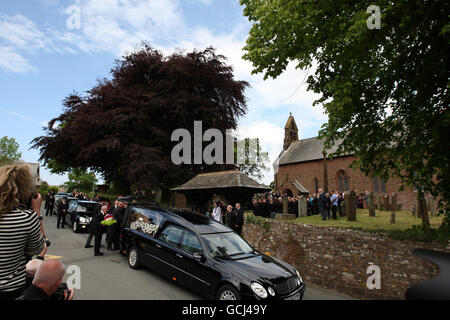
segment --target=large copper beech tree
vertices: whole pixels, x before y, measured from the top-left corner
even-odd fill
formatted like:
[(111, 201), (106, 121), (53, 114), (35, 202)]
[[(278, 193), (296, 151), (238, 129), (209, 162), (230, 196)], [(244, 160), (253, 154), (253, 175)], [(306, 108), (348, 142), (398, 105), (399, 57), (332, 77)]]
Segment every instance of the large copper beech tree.
[(49, 122), (45, 136), (35, 138), (32, 143), (33, 148), (39, 149), (41, 158), (53, 171), (60, 172), (73, 168), (90, 169), (102, 175), (109, 182), (113, 182), (123, 192), (128, 192), (132, 186), (142, 189), (150, 189), (161, 185), (172, 186), (184, 182), (198, 172), (217, 169), (221, 165), (207, 167), (200, 165), (174, 165), (171, 160), (171, 151), (176, 142), (171, 142), (171, 133), (178, 128), (185, 128), (193, 134), (194, 120), (203, 120), (203, 129), (216, 128), (223, 132), (227, 129), (235, 129), (239, 118), (245, 114), (247, 109), (244, 91), (249, 86), (247, 82), (234, 80), (232, 67), (226, 64), (226, 57), (217, 54), (213, 48), (188, 53), (177, 52), (167, 57), (144, 42), (139, 49), (117, 61), (111, 72), (112, 77), (101, 81), (85, 95), (71, 94), (63, 101), (64, 109), (62, 114)]

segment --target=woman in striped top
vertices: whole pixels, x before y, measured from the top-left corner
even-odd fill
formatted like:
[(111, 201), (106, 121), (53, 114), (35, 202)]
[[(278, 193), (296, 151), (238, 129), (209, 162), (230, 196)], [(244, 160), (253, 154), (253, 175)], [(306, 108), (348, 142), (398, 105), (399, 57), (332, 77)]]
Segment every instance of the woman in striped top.
[(44, 239), (41, 229), (39, 218), (42, 199), (40, 195), (35, 199), (32, 199), (31, 204), (32, 210), (27, 210), (27, 204), (32, 197), (32, 192), (34, 185), (33, 179), (28, 165), (22, 164), (15, 164), (1, 167), (0, 170), (0, 300), (7, 299), (14, 299), (20, 295), (26, 282), (26, 273), (25, 268), (28, 258), (41, 252), (44, 247)]

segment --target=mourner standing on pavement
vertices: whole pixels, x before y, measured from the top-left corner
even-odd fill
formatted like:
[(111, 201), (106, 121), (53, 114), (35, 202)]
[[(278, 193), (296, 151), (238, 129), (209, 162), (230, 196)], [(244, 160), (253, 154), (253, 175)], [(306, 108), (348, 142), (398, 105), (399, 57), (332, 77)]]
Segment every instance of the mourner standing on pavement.
[(94, 256), (103, 256), (103, 254), (100, 250), (101, 243), (103, 232), (104, 234), (104, 226), (100, 223), (103, 221), (104, 217), (107, 213), (108, 207), (105, 205), (103, 205), (100, 210), (101, 211), (97, 212), (93, 218), (91, 223), (93, 228), (94, 238)]
[[(41, 196), (32, 197), (32, 192), (34, 185), (33, 178), (29, 166), (21, 164), (2, 166), (0, 169), (0, 239), (2, 239), (0, 243), (0, 300), (13, 300), (20, 296), (26, 283), (26, 256), (32, 256), (41, 252), (44, 248), (44, 238), (40, 221), (40, 209), (42, 202)], [(31, 198), (31, 210), (28, 209)]]
[(226, 216), (227, 226), (232, 229), (235, 230), (236, 230), (236, 213), (234, 209), (231, 205), (228, 205), (227, 207)]
[(63, 197), (61, 201), (57, 203), (57, 229), (61, 228), (65, 228), (65, 218), (69, 207), (67, 199), (67, 197)]
[(53, 214), (54, 207), (55, 203), (55, 197), (53, 193), (53, 191), (50, 191), (48, 195), (46, 197), (45, 206), (46, 212), (45, 216), (47, 216), (50, 214), (51, 217)]
[(241, 207), (240, 203), (236, 203), (235, 208), (236, 206), (236, 224), (235, 222), (236, 228), (234, 229), (240, 236), (241, 234), (244, 223), (244, 212), (242, 208)]
[(215, 201), (214, 204), (214, 208), (212, 214), (212, 218), (217, 221), (222, 222), (222, 211), (220, 206), (219, 205), (219, 201)]

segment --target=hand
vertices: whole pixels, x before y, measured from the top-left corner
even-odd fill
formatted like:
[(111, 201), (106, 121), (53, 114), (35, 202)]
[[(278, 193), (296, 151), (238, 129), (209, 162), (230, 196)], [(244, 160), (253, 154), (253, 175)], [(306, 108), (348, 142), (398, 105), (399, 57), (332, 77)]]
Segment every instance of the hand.
[(44, 258), (46, 253), (48, 249), (47, 245), (44, 243), (44, 248), (39, 255), (40, 257)]
[(42, 194), (37, 193), (37, 195), (36, 199), (32, 198), (31, 203), (31, 208), (36, 212), (39, 217), (40, 215), (40, 211), (41, 205), (43, 201), (41, 195)]
[(64, 300), (73, 300), (74, 292), (74, 290), (70, 289), (68, 289), (64, 291)]

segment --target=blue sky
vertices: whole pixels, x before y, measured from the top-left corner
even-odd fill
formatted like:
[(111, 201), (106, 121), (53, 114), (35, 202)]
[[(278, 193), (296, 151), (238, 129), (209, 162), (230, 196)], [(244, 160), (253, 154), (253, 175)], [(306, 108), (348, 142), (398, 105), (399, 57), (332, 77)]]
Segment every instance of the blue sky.
[[(251, 24), (244, 16), (238, 0), (19, 0), (0, 2), (0, 136), (14, 137), (20, 144), (23, 160), (37, 163), (39, 156), (38, 150), (29, 150), (31, 140), (44, 133), (43, 126), (62, 111), (62, 100), (73, 91), (83, 93), (93, 87), (98, 79), (107, 77), (115, 59), (119, 58), (124, 52), (133, 50), (141, 40), (147, 40), (156, 48), (167, 54), (172, 53), (176, 48), (193, 49), (203, 49), (211, 45), (227, 57), (234, 70), (236, 79), (249, 81), (252, 87), (246, 91), (249, 112), (240, 120), (237, 134), (241, 137), (259, 137), (272, 163), (282, 148), (284, 133), (283, 127), (291, 111), (298, 124), (300, 139), (315, 136), (326, 119), (321, 107), (311, 106), (317, 96), (306, 90), (305, 75), (314, 71), (296, 70), (294, 62), (290, 64), (284, 74), (275, 80), (263, 80), (263, 74), (251, 75), (252, 65), (247, 61), (242, 60), (243, 49)], [(63, 183), (67, 177), (50, 174), (43, 168), (41, 178), (53, 185)], [(79, 10), (80, 25), (74, 24), (72, 8)], [(273, 180), (273, 170), (269, 170), (262, 182), (269, 183)]]

